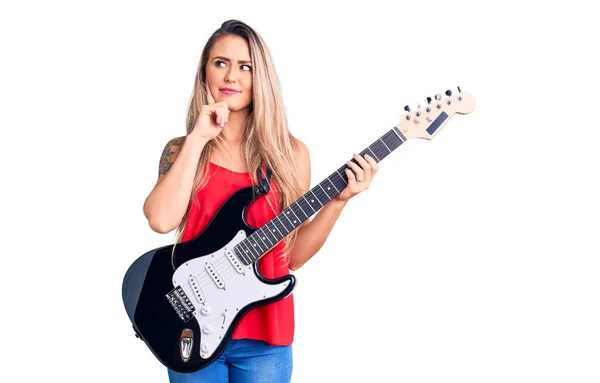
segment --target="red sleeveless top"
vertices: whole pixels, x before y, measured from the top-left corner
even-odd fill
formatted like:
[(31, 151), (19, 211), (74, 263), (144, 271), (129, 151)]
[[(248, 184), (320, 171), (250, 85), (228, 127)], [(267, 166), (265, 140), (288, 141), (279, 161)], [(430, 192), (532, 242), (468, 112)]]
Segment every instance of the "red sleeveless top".
[[(196, 193), (189, 210), (182, 241), (187, 241), (193, 239), (205, 228), (221, 206), (234, 192), (244, 187), (253, 185), (250, 174), (235, 172), (219, 166), (209, 161), (208, 166), (208, 183)], [(262, 340), (272, 345), (289, 345), (293, 342), (294, 328), (294, 316), (293, 293), (284, 299), (252, 309), (241, 320), (232, 335), (233, 339), (249, 339)], [(270, 179), (270, 192), (266, 195), (262, 195), (248, 206), (246, 221), (252, 227), (259, 228), (280, 212), (279, 199), (279, 191), (276, 184)], [(280, 277), (290, 273), (286, 259), (282, 257), (284, 242), (282, 240), (259, 260), (259, 270), (263, 276), (270, 279)], [(277, 211), (273, 212), (267, 201), (268, 197)]]

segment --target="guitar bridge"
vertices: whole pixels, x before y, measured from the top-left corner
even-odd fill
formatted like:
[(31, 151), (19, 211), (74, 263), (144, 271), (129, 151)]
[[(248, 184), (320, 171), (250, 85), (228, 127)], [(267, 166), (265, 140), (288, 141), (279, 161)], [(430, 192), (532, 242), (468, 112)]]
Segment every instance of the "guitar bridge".
[(178, 316), (186, 323), (193, 318), (193, 313), (195, 309), (192, 303), (183, 290), (180, 286), (178, 286), (165, 295), (166, 297)]

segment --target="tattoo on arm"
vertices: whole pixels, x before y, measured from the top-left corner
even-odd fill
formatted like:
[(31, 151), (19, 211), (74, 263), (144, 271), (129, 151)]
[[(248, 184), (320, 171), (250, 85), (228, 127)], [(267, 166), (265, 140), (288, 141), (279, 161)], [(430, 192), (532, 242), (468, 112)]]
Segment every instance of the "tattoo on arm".
[(180, 137), (171, 140), (167, 144), (164, 149), (160, 159), (159, 168), (159, 176), (167, 174), (171, 168), (174, 162), (175, 154), (179, 152), (184, 141), (186, 137)]

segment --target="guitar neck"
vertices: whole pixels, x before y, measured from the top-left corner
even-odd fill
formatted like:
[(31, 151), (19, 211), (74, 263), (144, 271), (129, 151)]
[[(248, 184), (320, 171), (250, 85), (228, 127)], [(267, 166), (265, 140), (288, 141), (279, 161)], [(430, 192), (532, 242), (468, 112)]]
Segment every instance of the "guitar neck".
[[(344, 190), (348, 184), (347, 177), (344, 171), (347, 165), (343, 165), (310, 190), (296, 201), (283, 210), (276, 216), (237, 245), (234, 250), (241, 261), (248, 265), (256, 261), (280, 241)], [(396, 126), (360, 152), (361, 157), (367, 154), (378, 163), (408, 139), (400, 131)]]

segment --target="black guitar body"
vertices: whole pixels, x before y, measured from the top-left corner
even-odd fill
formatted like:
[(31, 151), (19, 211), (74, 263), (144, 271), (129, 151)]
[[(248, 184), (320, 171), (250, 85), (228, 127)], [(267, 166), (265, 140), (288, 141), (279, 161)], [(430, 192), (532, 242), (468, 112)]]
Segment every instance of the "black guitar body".
[(137, 336), (142, 339), (154, 354), (166, 367), (179, 372), (194, 372), (208, 365), (222, 353), (235, 328), (244, 314), (253, 308), (282, 299), (291, 293), (295, 285), (295, 277), (290, 275), (270, 281), (259, 274), (257, 261), (245, 266), (236, 259), (231, 260), (231, 248), (257, 229), (247, 225), (245, 218), (246, 209), (261, 189), (253, 186), (241, 189), (232, 195), (222, 206), (203, 232), (190, 241), (177, 244), (174, 258), (172, 254), (173, 245), (164, 246), (150, 251), (141, 256), (130, 266), (125, 275), (122, 288), (123, 302)]

